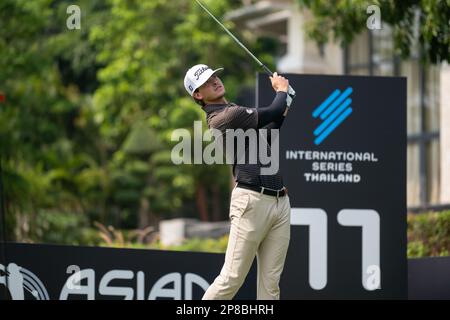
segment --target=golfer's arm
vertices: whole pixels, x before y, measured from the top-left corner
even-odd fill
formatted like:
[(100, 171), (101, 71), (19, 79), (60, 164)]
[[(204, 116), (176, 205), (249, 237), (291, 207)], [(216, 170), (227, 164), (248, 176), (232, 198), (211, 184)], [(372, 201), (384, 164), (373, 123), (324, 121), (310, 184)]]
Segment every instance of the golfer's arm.
[(264, 129), (277, 129), (281, 128), (282, 125), (285, 118), (286, 117), (282, 115), (280, 118), (275, 121), (270, 122), (270, 123), (263, 127), (261, 128)]
[(262, 107), (257, 109), (258, 115), (258, 128), (261, 128), (273, 122), (278, 122), (281, 120), (280, 126), (284, 118), (283, 114), (286, 108), (286, 99), (287, 93), (279, 91), (270, 105), (266, 107)]
[(280, 129), (285, 118), (285, 117), (283, 114), (278, 120), (271, 122), (267, 125), (259, 129), (264, 129), (268, 130), (266, 132), (268, 141), (271, 141), (271, 136), (272, 132), (271, 129)]

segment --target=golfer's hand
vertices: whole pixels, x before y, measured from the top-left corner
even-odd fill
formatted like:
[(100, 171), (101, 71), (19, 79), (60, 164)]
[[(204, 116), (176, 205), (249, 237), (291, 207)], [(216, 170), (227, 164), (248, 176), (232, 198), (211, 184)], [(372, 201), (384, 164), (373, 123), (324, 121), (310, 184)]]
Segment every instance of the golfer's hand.
[(273, 89), (277, 92), (281, 91), (284, 92), (288, 92), (289, 85), (289, 81), (285, 78), (281, 76), (278, 75), (276, 71), (270, 78), (272, 85)]

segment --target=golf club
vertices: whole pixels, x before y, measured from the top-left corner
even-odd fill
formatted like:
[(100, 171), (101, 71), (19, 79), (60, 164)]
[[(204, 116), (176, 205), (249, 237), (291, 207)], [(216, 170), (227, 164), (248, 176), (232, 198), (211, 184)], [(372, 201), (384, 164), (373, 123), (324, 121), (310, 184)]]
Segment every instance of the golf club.
[[(195, 0), (203, 10), (207, 12), (225, 31), (238, 45), (246, 51), (269, 76), (273, 76), (273, 72), (266, 66), (247, 48), (221, 23), (207, 8), (207, 7), (198, 0)], [(295, 98), (296, 92), (289, 84), (288, 95), (286, 100), (288, 107), (291, 105), (293, 98)]]

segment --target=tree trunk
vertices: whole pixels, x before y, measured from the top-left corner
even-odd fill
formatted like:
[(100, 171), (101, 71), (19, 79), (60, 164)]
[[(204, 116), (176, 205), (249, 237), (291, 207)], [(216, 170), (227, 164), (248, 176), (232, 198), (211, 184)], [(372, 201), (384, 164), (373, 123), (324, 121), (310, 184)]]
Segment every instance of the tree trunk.
[(143, 229), (149, 226), (153, 226), (156, 229), (158, 229), (159, 217), (154, 214), (153, 213), (150, 208), (150, 202), (146, 197), (142, 197), (140, 200), (140, 204), (138, 216), (138, 228), (142, 230)]
[(209, 221), (208, 211), (207, 206), (207, 200), (205, 187), (201, 184), (198, 184), (196, 190), (195, 195), (197, 208), (201, 221)]
[(221, 213), (220, 191), (219, 187), (216, 185), (215, 184), (212, 188), (212, 209), (213, 221), (218, 221), (222, 220)]
[(140, 199), (140, 203), (138, 219), (138, 228), (141, 229), (145, 228), (149, 225), (150, 221), (149, 216), (149, 210), (150, 206), (149, 201), (145, 196)]

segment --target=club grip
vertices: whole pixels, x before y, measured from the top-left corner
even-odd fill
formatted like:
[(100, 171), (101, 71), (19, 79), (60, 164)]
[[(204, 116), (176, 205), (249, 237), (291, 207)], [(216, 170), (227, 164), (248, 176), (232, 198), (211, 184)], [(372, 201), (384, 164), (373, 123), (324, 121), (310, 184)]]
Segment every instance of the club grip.
[(296, 93), (294, 89), (289, 85), (288, 92), (289, 95), (293, 97), (297, 96), (296, 95)]
[[(295, 98), (296, 94), (295, 90), (293, 89), (291, 85), (289, 85), (288, 91), (288, 95), (286, 100), (287, 102), (288, 108), (292, 103), (293, 99)], [(263, 64), (261, 64), (261, 66), (269, 77), (273, 76), (273, 75), (272, 71)]]

